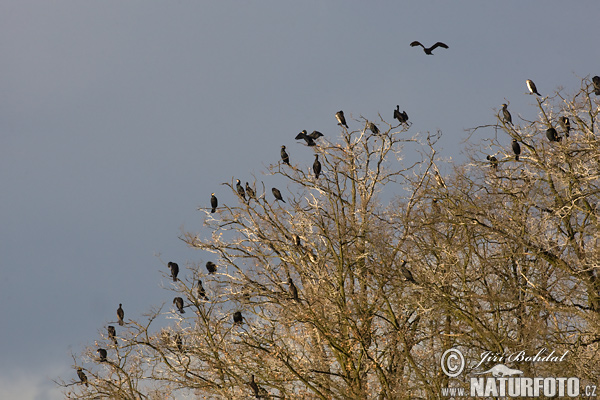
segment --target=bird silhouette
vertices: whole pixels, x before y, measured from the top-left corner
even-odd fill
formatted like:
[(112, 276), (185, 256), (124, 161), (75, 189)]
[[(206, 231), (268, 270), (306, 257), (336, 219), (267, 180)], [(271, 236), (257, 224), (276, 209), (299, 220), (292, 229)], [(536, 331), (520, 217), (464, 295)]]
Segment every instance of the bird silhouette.
[(216, 272), (217, 268), (217, 267), (213, 262), (209, 261), (206, 264), (206, 268), (209, 274), (213, 274)]
[(507, 123), (511, 123), (509, 124), (513, 125), (512, 121), (512, 117), (510, 113), (507, 108), (507, 104), (502, 104), (502, 109), (504, 120)]
[(116, 330), (114, 326), (108, 326), (107, 328), (108, 334), (108, 338), (113, 340), (115, 344), (116, 345), (117, 345), (116, 332)]
[(236, 189), (239, 196), (245, 201), (246, 201), (246, 194), (244, 188), (243, 188), (239, 179), (237, 179), (236, 182)]
[(246, 182), (246, 192), (248, 195), (248, 201), (251, 197), (252, 198), (256, 199), (255, 193), (253, 189), (250, 186), (248, 182)]
[(233, 314), (234, 325), (235, 324), (242, 324), (243, 322), (243, 317), (241, 312), (239, 311), (238, 311)]
[(291, 166), (288, 153), (286, 151), (286, 147), (287, 146), (283, 145), (281, 147), (281, 158), (283, 162), (284, 163), (290, 166)]
[(182, 314), (185, 313), (184, 306), (184, 302), (182, 297), (175, 297), (173, 300), (173, 304), (177, 307), (178, 311)]
[(291, 277), (288, 277), (288, 282), (290, 293), (292, 297), (295, 301), (299, 301), (298, 290), (293, 281)]
[(541, 97), (541, 96), (537, 91), (537, 90), (536, 86), (532, 80), (527, 79), (526, 82), (528, 88), (530, 92), (530, 94), (535, 94)]
[(565, 136), (568, 138), (569, 137), (569, 133), (571, 128), (569, 118), (565, 116), (561, 116), (559, 120), (559, 123), (565, 132)]
[(85, 384), (86, 387), (90, 385), (88, 385), (88, 380), (86, 375), (81, 368), (78, 368), (77, 373), (78, 376), (81, 384)]
[(551, 127), (546, 130), (546, 135), (548, 139), (552, 142), (560, 142), (562, 138), (558, 136), (558, 134), (555, 128)]
[(177, 282), (177, 278), (179, 271), (179, 267), (177, 263), (173, 262), (168, 262), (168, 267), (171, 271), (171, 276), (173, 280), (173, 282)]
[(487, 160), (489, 160), (490, 164), (491, 167), (496, 170), (498, 169), (498, 161), (496, 157), (494, 156), (487, 155)]
[(516, 139), (513, 139), (512, 144), (512, 148), (515, 155), (515, 161), (519, 161), (519, 156), (521, 153), (521, 149), (520, 145)]
[(285, 203), (285, 200), (283, 200), (281, 193), (277, 188), (272, 188), (272, 192), (274, 196), (276, 199), (276, 201), (279, 200)]
[(398, 104), (396, 108), (394, 111), (394, 116), (393, 118), (398, 120), (400, 124), (406, 123), (408, 120), (409, 119), (407, 113), (404, 111), (400, 112), (399, 107), (399, 105)]
[(295, 138), (297, 140), (305, 139), (307, 146), (315, 146), (316, 144), (313, 137), (309, 135), (308, 135), (306, 130), (302, 130)]
[(123, 326), (124, 324), (124, 319), (123, 321), (124, 315), (124, 311), (122, 308), (122, 304), (119, 304), (119, 308), (117, 310), (118, 322), (120, 326)]
[(338, 125), (343, 126), (345, 126), (347, 129), (348, 127), (348, 126), (345, 119), (344, 112), (340, 110), (335, 115), (336, 118), (338, 122)]
[(204, 288), (201, 280), (198, 280), (198, 289), (197, 287), (198, 297), (200, 299), (209, 300), (207, 296), (206, 297), (206, 292)]
[(315, 160), (313, 164), (313, 171), (315, 174), (317, 181), (321, 172), (321, 164), (318, 158), (319, 157), (318, 154), (315, 154)]
[(368, 128), (370, 129), (373, 134), (379, 134), (380, 132), (378, 128), (373, 122), (369, 122), (368, 124)]
[(426, 55), (433, 55), (432, 51), (437, 47), (441, 47), (446, 49), (450, 48), (447, 45), (441, 42), (437, 42), (433, 45), (431, 47), (427, 48), (422, 44), (418, 41), (413, 41), (410, 45), (411, 47), (420, 46), (422, 47)]
[(107, 350), (102, 348), (97, 349), (97, 351), (99, 355), (99, 361), (102, 362), (106, 362), (107, 360)]
[(592, 79), (593, 86), (594, 88), (594, 92), (596, 96), (600, 96), (600, 76), (594, 76)]

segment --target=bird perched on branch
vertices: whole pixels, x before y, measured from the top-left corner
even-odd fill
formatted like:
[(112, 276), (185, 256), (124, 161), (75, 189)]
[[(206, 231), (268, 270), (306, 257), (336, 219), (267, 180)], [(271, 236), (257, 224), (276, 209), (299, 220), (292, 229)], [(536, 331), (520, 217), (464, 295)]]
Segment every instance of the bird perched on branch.
[(288, 277), (288, 282), (290, 293), (292, 297), (295, 301), (299, 301), (298, 291), (297, 288), (293, 282), (292, 278), (290, 277)]
[(81, 384), (85, 384), (86, 387), (90, 385), (88, 385), (88, 380), (86, 375), (81, 368), (78, 368), (77, 373), (78, 376)]
[(248, 195), (248, 200), (250, 200), (252, 198), (256, 199), (255, 193), (253, 189), (250, 186), (248, 182), (246, 182), (246, 192)]
[(209, 274), (213, 274), (216, 272), (217, 268), (217, 267), (213, 262), (209, 261), (206, 264), (206, 268)]
[(173, 300), (173, 304), (177, 307), (178, 311), (182, 314), (185, 313), (184, 308), (184, 302), (182, 297), (175, 297)]
[(117, 310), (118, 322), (120, 326), (123, 326), (124, 324), (124, 311), (122, 308), (122, 304), (119, 304), (119, 308)]
[(272, 188), (272, 192), (277, 201), (278, 200), (279, 200), (285, 203), (285, 200), (283, 200), (281, 193), (277, 188)]
[(537, 90), (536, 86), (532, 80), (527, 79), (526, 82), (528, 88), (530, 92), (530, 94), (535, 94), (541, 97), (541, 96), (537, 91)]
[(394, 114), (393, 118), (398, 120), (400, 124), (406, 123), (408, 120), (409, 119), (407, 113), (404, 111), (400, 112), (399, 107), (399, 105), (398, 104), (395, 111), (394, 109)]
[(97, 351), (99, 355), (99, 361), (102, 362), (106, 362), (107, 360), (107, 350), (102, 348), (97, 349)]
[(319, 157), (318, 154), (315, 154), (315, 160), (313, 164), (313, 171), (315, 174), (317, 181), (321, 172), (321, 164), (318, 158)]
[(510, 113), (507, 108), (507, 104), (502, 104), (502, 109), (504, 120), (507, 123), (511, 123), (509, 124), (513, 125), (512, 121), (512, 117)]
[(369, 122), (368, 124), (368, 128), (370, 129), (373, 134), (379, 134), (380, 132), (378, 128), (373, 122)]
[(287, 148), (285, 147), (287, 146), (283, 145), (281, 147), (281, 158), (283, 162), (284, 163), (290, 166), (291, 166), (289, 159), (289, 156), (285, 149)]
[(216, 195), (215, 197), (215, 193), (211, 193), (211, 213), (215, 213), (218, 205), (218, 201)]
[(209, 300), (207, 296), (206, 297), (206, 292), (204, 288), (201, 280), (198, 280), (198, 289), (197, 287), (198, 297), (200, 299)]
[(569, 133), (571, 128), (569, 119), (565, 116), (561, 116), (559, 120), (559, 123), (564, 130), (565, 131), (565, 135), (567, 138), (569, 137)]
[(413, 41), (410, 45), (411, 47), (420, 46), (422, 47), (426, 55), (433, 55), (432, 51), (438, 47), (441, 47), (446, 49), (450, 48), (447, 45), (442, 42), (437, 42), (432, 46), (428, 48), (427, 48), (422, 44), (418, 41)]
[(546, 135), (548, 139), (552, 142), (560, 142), (562, 138), (558, 136), (558, 134), (555, 128), (551, 127), (546, 130)]
[(173, 279), (173, 282), (177, 282), (177, 278), (179, 271), (179, 267), (177, 263), (172, 262), (168, 262), (168, 267), (171, 271), (171, 275)]
[(600, 76), (594, 76), (592, 79), (595, 95), (600, 96)]
[(521, 149), (520, 145), (516, 139), (513, 139), (512, 144), (512, 148), (515, 155), (515, 161), (519, 161), (519, 156), (521, 153)]
[(297, 140), (305, 139), (307, 146), (315, 146), (314, 138), (312, 136), (308, 135), (306, 130), (302, 130), (295, 138)]
[(246, 201), (246, 194), (244, 188), (243, 188), (239, 179), (237, 179), (236, 182), (236, 189), (239, 196), (245, 201)]
[(116, 332), (116, 330), (114, 326), (108, 326), (107, 328), (108, 334), (108, 338), (113, 340), (115, 344), (116, 345), (117, 345)]
[(233, 314), (233, 319), (235, 324), (242, 324), (243, 322), (243, 317), (241, 312), (239, 311), (238, 311)]
[(490, 166), (495, 170), (499, 169), (498, 168), (498, 161), (496, 157), (494, 156), (487, 155), (486, 159), (490, 162)]
[(345, 126), (347, 129), (348, 127), (348, 126), (345, 119), (344, 112), (340, 110), (335, 115), (336, 118), (338, 122), (338, 125), (343, 126)]

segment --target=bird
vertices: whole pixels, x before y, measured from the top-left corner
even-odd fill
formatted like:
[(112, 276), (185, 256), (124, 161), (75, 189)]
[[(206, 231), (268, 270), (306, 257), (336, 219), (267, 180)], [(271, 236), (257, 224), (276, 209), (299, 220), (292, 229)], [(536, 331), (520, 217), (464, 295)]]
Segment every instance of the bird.
[(84, 385), (89, 386), (88, 384), (88, 380), (86, 375), (81, 368), (78, 368), (77, 370), (77, 374), (80, 380), (81, 385), (82, 384), (86, 384)]
[(400, 264), (400, 269), (402, 273), (406, 280), (412, 282), (412, 283), (416, 283), (416, 282), (410, 270), (406, 267), (407, 261), (405, 260), (404, 259), (401, 265)]
[(182, 336), (178, 332), (175, 336), (175, 341), (177, 348), (180, 352), (183, 352), (183, 345)]
[(292, 297), (295, 301), (299, 301), (298, 290), (293, 281), (291, 277), (288, 277), (288, 282), (290, 293)]
[(204, 288), (201, 280), (198, 280), (198, 287), (197, 289), (198, 293), (198, 297), (201, 299), (207, 300), (208, 302), (208, 297), (206, 296), (206, 292)]
[(240, 197), (245, 201), (246, 201), (246, 194), (244, 188), (243, 188), (239, 179), (237, 179), (236, 182), (236, 189)]
[(97, 349), (97, 351), (99, 355), (99, 361), (102, 362), (106, 362), (107, 360), (107, 350), (102, 348)]
[(512, 144), (512, 148), (515, 155), (515, 161), (519, 161), (519, 156), (521, 152), (521, 148), (519, 144), (516, 139), (513, 139)]
[(281, 193), (277, 188), (272, 188), (272, 192), (274, 196), (276, 199), (277, 200), (283, 201), (285, 204), (285, 200), (283, 200)]
[(399, 105), (398, 104), (396, 108), (394, 111), (394, 116), (393, 118), (398, 120), (400, 124), (405, 123), (408, 121), (408, 116), (406, 112), (404, 111), (400, 112), (399, 107)]
[(370, 129), (373, 134), (379, 134), (380, 132), (378, 128), (373, 122), (369, 122), (368, 124), (368, 128)]
[(592, 82), (594, 87), (594, 91), (596, 96), (600, 96), (600, 76), (595, 76), (592, 78)]
[(251, 375), (251, 379), (249, 383), (248, 384), (252, 390), (255, 398), (260, 399), (261, 397), (264, 398), (268, 398), (269, 396), (268, 392), (263, 388), (259, 387), (257, 383), (255, 381), (254, 375)]
[(122, 309), (122, 305), (120, 302), (119, 307), (117, 310), (118, 322), (120, 326), (123, 326), (124, 324), (123, 317), (124, 319), (124, 310)]
[(289, 159), (289, 156), (285, 149), (287, 148), (285, 147), (287, 146), (283, 145), (281, 147), (281, 158), (283, 162), (284, 163), (290, 166), (291, 166)]
[(505, 122), (509, 123), (514, 126), (512, 122), (512, 117), (510, 113), (507, 108), (507, 104), (502, 104), (502, 109), (504, 120)]
[(526, 82), (528, 88), (530, 92), (530, 94), (535, 94), (539, 96), (541, 96), (537, 91), (537, 90), (536, 86), (532, 80), (527, 79)]
[(318, 154), (315, 154), (315, 160), (313, 164), (313, 171), (315, 174), (317, 181), (321, 172), (321, 164), (318, 158), (319, 157)]
[(171, 271), (171, 275), (173, 279), (173, 282), (177, 282), (177, 276), (179, 272), (179, 267), (177, 263), (173, 262), (168, 262), (168, 267)]
[(319, 138), (324, 136), (321, 132), (314, 130), (311, 134), (307, 135), (309, 137), (315, 140)]
[(243, 317), (241, 312), (240, 311), (236, 311), (233, 315), (233, 319), (235, 324), (242, 324), (243, 322)]
[(311, 137), (313, 136), (308, 135), (306, 130), (302, 130), (295, 138), (297, 140), (305, 139), (307, 146), (315, 146), (316, 144), (314, 141), (315, 138)]
[(347, 129), (348, 127), (348, 126), (345, 119), (343, 111), (339, 110), (335, 115), (336, 118), (338, 122), (338, 125), (343, 126), (345, 126)]
[(568, 137), (569, 137), (569, 133), (571, 128), (569, 118), (565, 116), (563, 116), (559, 118), (559, 123), (564, 130), (565, 132), (565, 136)]
[(209, 274), (213, 274), (216, 272), (217, 268), (217, 267), (213, 262), (209, 261), (206, 264), (206, 269), (207, 269)]
[(248, 201), (251, 198), (257, 198), (255, 197), (255, 193), (254, 191), (250, 186), (248, 182), (246, 182), (246, 192), (248, 195)]
[(182, 297), (175, 297), (173, 300), (173, 305), (174, 303), (178, 310), (181, 314), (185, 313), (184, 306), (184, 302)]
[(215, 213), (216, 210), (218, 205), (218, 202), (217, 198), (214, 193), (211, 193), (211, 204), (212, 210), (211, 208), (211, 213)]
[(562, 138), (558, 136), (558, 134), (555, 128), (551, 127), (546, 130), (546, 135), (548, 139), (552, 142), (560, 142)]
[(494, 156), (487, 155), (487, 160), (489, 160), (490, 164), (491, 167), (496, 170), (498, 169), (498, 161), (496, 157)]
[(410, 45), (411, 47), (420, 46), (422, 47), (426, 55), (433, 55), (432, 51), (437, 47), (441, 47), (446, 49), (450, 48), (447, 45), (441, 42), (437, 42), (432, 46), (428, 48), (427, 48), (422, 44), (418, 41), (413, 41)]
[(108, 326), (107, 328), (108, 334), (108, 338), (113, 340), (116, 346), (117, 342), (116, 335), (116, 330), (114, 326)]

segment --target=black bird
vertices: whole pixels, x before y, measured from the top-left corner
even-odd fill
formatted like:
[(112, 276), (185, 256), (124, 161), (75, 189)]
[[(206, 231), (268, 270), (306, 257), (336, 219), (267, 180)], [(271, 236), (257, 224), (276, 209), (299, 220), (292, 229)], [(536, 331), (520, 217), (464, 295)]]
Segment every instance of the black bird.
[(183, 352), (183, 345), (182, 336), (178, 332), (175, 336), (175, 341), (177, 348), (180, 352)]
[(293, 282), (292, 278), (290, 277), (288, 277), (288, 282), (290, 293), (292, 297), (295, 301), (299, 301), (298, 291), (297, 288)]
[(412, 283), (416, 283), (416, 282), (410, 270), (406, 267), (407, 261), (403, 261), (401, 265), (400, 264), (400, 269), (402, 273), (406, 280), (412, 282)]
[(515, 155), (515, 161), (519, 161), (519, 156), (521, 153), (521, 149), (519, 144), (516, 139), (513, 139), (512, 144), (512, 148)]
[(124, 315), (124, 311), (122, 308), (122, 304), (119, 304), (119, 307), (117, 311), (118, 321), (119, 325), (122, 326), (124, 325), (124, 319), (123, 321)]
[(561, 141), (561, 137), (559, 137), (557, 131), (552, 127), (551, 127), (546, 130), (546, 135), (548, 139), (552, 142), (559, 142)]
[(184, 302), (182, 297), (175, 297), (173, 300), (173, 304), (175, 304), (178, 310), (181, 314), (185, 313), (184, 308)]
[(433, 55), (432, 51), (437, 47), (441, 47), (446, 49), (450, 48), (447, 45), (441, 42), (437, 42), (432, 46), (428, 48), (427, 48), (422, 44), (418, 41), (413, 41), (410, 45), (411, 47), (420, 46), (422, 47), (426, 55)]
[(343, 111), (339, 110), (335, 115), (336, 118), (338, 122), (338, 125), (343, 126), (344, 126), (347, 128), (348, 128), (348, 124), (347, 126), (346, 122)]
[(319, 177), (321, 172), (321, 164), (318, 158), (319, 157), (318, 154), (315, 154), (315, 160), (313, 164), (313, 171), (315, 174), (316, 179), (318, 180)]
[(235, 324), (242, 324), (243, 322), (243, 317), (241, 312), (239, 311), (238, 311), (233, 314), (233, 319)]
[(204, 288), (201, 280), (198, 280), (198, 289), (197, 287), (198, 294), (198, 298), (203, 299), (208, 301), (209, 300), (207, 296), (206, 297), (206, 292)]
[(245, 201), (246, 201), (246, 194), (244, 188), (243, 188), (239, 179), (237, 179), (236, 182), (236, 189), (240, 197)]
[(399, 107), (399, 105), (398, 104), (396, 110), (394, 110), (394, 118), (398, 120), (400, 124), (406, 123), (408, 120), (408, 116), (406, 112), (404, 111), (400, 112)]
[(510, 113), (507, 109), (507, 104), (502, 104), (502, 109), (504, 120), (507, 123), (509, 123), (514, 126), (512, 122), (512, 117)]
[(490, 164), (491, 167), (496, 170), (498, 169), (498, 161), (496, 157), (494, 156), (487, 155), (487, 160), (489, 160)]
[(307, 146), (315, 146), (316, 144), (314, 141), (315, 138), (311, 137), (313, 136), (308, 135), (306, 130), (302, 130), (295, 138), (297, 140), (305, 139)]
[(168, 267), (171, 271), (171, 275), (173, 279), (173, 282), (177, 282), (177, 278), (179, 271), (179, 267), (177, 263), (173, 262), (168, 262)]
[(218, 202), (217, 198), (214, 193), (211, 193), (211, 204), (212, 210), (211, 208), (211, 213), (215, 213), (216, 210), (218, 205)]
[(281, 147), (281, 158), (284, 163), (290, 166), (291, 166), (289, 159), (289, 156), (285, 149), (287, 148), (285, 147), (287, 146), (283, 145)]
[(569, 137), (569, 133), (571, 128), (569, 119), (567, 119), (569, 118), (564, 116), (559, 118), (559, 123), (564, 130), (565, 132), (565, 136), (568, 137)]
[(114, 326), (109, 326), (107, 327), (108, 333), (108, 338), (113, 340), (116, 346), (117, 342), (116, 335), (116, 330)]
[(276, 199), (277, 200), (283, 201), (285, 204), (285, 200), (283, 200), (281, 193), (277, 188), (272, 188), (272, 192), (274, 196)]
[(206, 264), (206, 269), (207, 269), (209, 274), (213, 274), (216, 272), (217, 268), (217, 267), (213, 262), (209, 261)]
[(102, 362), (106, 362), (107, 360), (107, 350), (102, 348), (97, 349), (97, 351), (99, 355), (99, 361)]
[(87, 377), (86, 375), (81, 368), (78, 368), (77, 373), (78, 376), (81, 384), (84, 384), (89, 387)]
[(309, 137), (315, 140), (319, 138), (324, 136), (321, 132), (314, 130), (311, 134), (307, 135)]
[(248, 384), (252, 390), (255, 398), (259, 399), (262, 397), (267, 398), (268, 396), (268, 392), (263, 388), (259, 387), (257, 383), (255, 381), (254, 375), (251, 375), (251, 379), (249, 383)]
[(368, 127), (374, 135), (375, 134), (379, 134), (380, 132), (378, 128), (373, 122), (369, 122)]
[(541, 96), (537, 91), (537, 90), (536, 86), (532, 80), (527, 79), (526, 82), (528, 88), (530, 92), (530, 94), (535, 94), (539, 96)]
[(296, 234), (293, 235), (295, 245), (297, 246), (301, 246), (301, 241), (300, 237)]
[(595, 95), (600, 96), (600, 76), (594, 76), (592, 79), (592, 81), (594, 88)]
[(254, 191), (250, 186), (248, 182), (246, 182), (246, 192), (248, 195), (248, 201), (251, 198), (257, 198), (255, 197), (255, 193)]

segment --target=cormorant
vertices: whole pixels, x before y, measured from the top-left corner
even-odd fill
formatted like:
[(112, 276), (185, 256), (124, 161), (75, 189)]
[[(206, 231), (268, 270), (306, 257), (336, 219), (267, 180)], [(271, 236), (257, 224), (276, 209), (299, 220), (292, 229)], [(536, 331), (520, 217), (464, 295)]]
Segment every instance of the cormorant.
[(124, 315), (124, 311), (122, 308), (122, 304), (120, 303), (117, 311), (118, 321), (119, 325), (122, 326), (124, 325), (124, 319), (123, 321)]
[(181, 333), (176, 333), (175, 337), (175, 341), (177, 348), (180, 352), (183, 352), (183, 343), (182, 338), (180, 334)]
[(99, 355), (99, 361), (102, 362), (106, 362), (107, 360), (107, 350), (102, 348), (97, 349), (97, 351)]
[(81, 368), (78, 368), (77, 373), (78, 376), (81, 384), (85, 384), (87, 388), (88, 385), (89, 387), (87, 377), (86, 375)]
[(519, 161), (519, 156), (521, 153), (521, 149), (519, 144), (516, 139), (513, 139), (512, 144), (512, 148), (515, 155), (515, 161)]
[(289, 159), (289, 156), (285, 149), (287, 148), (285, 147), (287, 146), (283, 145), (281, 147), (281, 158), (284, 163), (290, 166), (291, 166)]
[(236, 182), (236, 189), (240, 197), (245, 201), (246, 201), (246, 194), (244, 190), (239, 179), (237, 179)]
[(399, 107), (399, 105), (398, 104), (395, 111), (394, 109), (394, 118), (398, 120), (400, 124), (406, 123), (408, 120), (409, 119), (407, 113), (404, 111), (400, 112)]
[(512, 121), (512, 117), (510, 113), (507, 109), (507, 104), (502, 104), (502, 109), (504, 120), (505, 122), (509, 123), (514, 126), (513, 122)]
[(559, 123), (564, 130), (565, 132), (565, 136), (568, 137), (569, 137), (569, 133), (571, 128), (569, 119), (565, 116), (561, 117), (560, 116)]
[(201, 280), (198, 280), (198, 289), (197, 287), (198, 294), (198, 298), (203, 299), (208, 301), (209, 300), (207, 296), (206, 297), (206, 292), (204, 288)]
[(235, 324), (242, 324), (243, 322), (243, 317), (241, 312), (239, 311), (238, 311), (233, 314), (233, 319)]
[(413, 41), (410, 45), (411, 47), (420, 46), (422, 47), (426, 55), (433, 55), (432, 51), (437, 47), (441, 47), (446, 49), (450, 48), (447, 45), (441, 42), (437, 42), (432, 46), (428, 48), (424, 48), (426, 47), (418, 41)]
[(297, 140), (304, 139), (306, 142), (308, 147), (309, 146), (315, 146), (316, 144), (314, 141), (315, 138), (311, 137), (313, 136), (307, 135), (307, 130), (303, 130), (294, 138)]
[(185, 313), (184, 306), (184, 302), (182, 297), (175, 297), (173, 300), (173, 304), (175, 304), (178, 310), (181, 314)]
[(319, 138), (324, 136), (321, 132), (314, 130), (311, 134), (307, 135), (309, 137), (315, 140)]
[(561, 137), (559, 137), (557, 131), (552, 127), (551, 127), (546, 130), (546, 135), (548, 139), (552, 142), (559, 142), (561, 139)]
[(348, 128), (348, 124), (347, 126), (346, 122), (343, 111), (339, 110), (335, 115), (336, 118), (338, 122), (338, 125), (344, 126), (347, 128)]
[(410, 270), (406, 267), (407, 261), (404, 260), (400, 266), (400, 269), (402, 273), (406, 280), (412, 282), (412, 283), (416, 283), (416, 282)]
[(592, 81), (594, 88), (595, 95), (600, 96), (600, 76), (594, 76), (592, 79)]
[(489, 160), (490, 164), (491, 167), (496, 170), (498, 169), (498, 161), (496, 157), (494, 156), (487, 155), (487, 160)]
[(173, 279), (173, 282), (177, 282), (177, 278), (179, 271), (179, 267), (177, 263), (173, 262), (168, 262), (168, 267), (171, 271), (171, 275)]
[(214, 193), (211, 193), (211, 204), (212, 210), (211, 208), (211, 213), (215, 213), (218, 205), (218, 201), (217, 198)]
[(536, 86), (532, 80), (527, 79), (526, 82), (528, 88), (531, 94), (535, 94), (539, 96), (541, 96), (537, 91), (537, 90)]
[(293, 236), (294, 242), (296, 246), (301, 246), (301, 240), (299, 236), (300, 235), (294, 234)]
[(277, 188), (272, 188), (272, 192), (274, 196), (276, 199), (277, 200), (283, 201), (285, 204), (285, 200), (283, 200), (281, 193)]
[(299, 301), (298, 291), (297, 288), (293, 282), (292, 278), (290, 277), (288, 277), (288, 282), (290, 293), (292, 297), (295, 301)]
[(255, 193), (254, 191), (250, 186), (248, 182), (246, 182), (246, 192), (248, 195), (248, 201), (251, 198), (257, 198), (255, 197)]
[(313, 170), (315, 174), (317, 181), (321, 172), (321, 164), (318, 158), (319, 157), (318, 154), (315, 154), (315, 160), (313, 164)]
[(114, 326), (108, 326), (107, 328), (108, 334), (108, 338), (113, 340), (115, 344), (116, 345), (117, 345), (116, 332), (116, 330)]
[(269, 395), (267, 391), (263, 388), (259, 387), (255, 381), (254, 375), (251, 375), (251, 379), (249, 383), (248, 384), (252, 390), (255, 398), (260, 399), (261, 397), (268, 398)]
[(213, 262), (209, 261), (206, 264), (206, 269), (207, 269), (209, 274), (213, 274), (216, 272), (217, 268), (217, 267)]
[(369, 122), (368, 127), (374, 135), (375, 134), (379, 134), (380, 132), (378, 128), (373, 122)]

